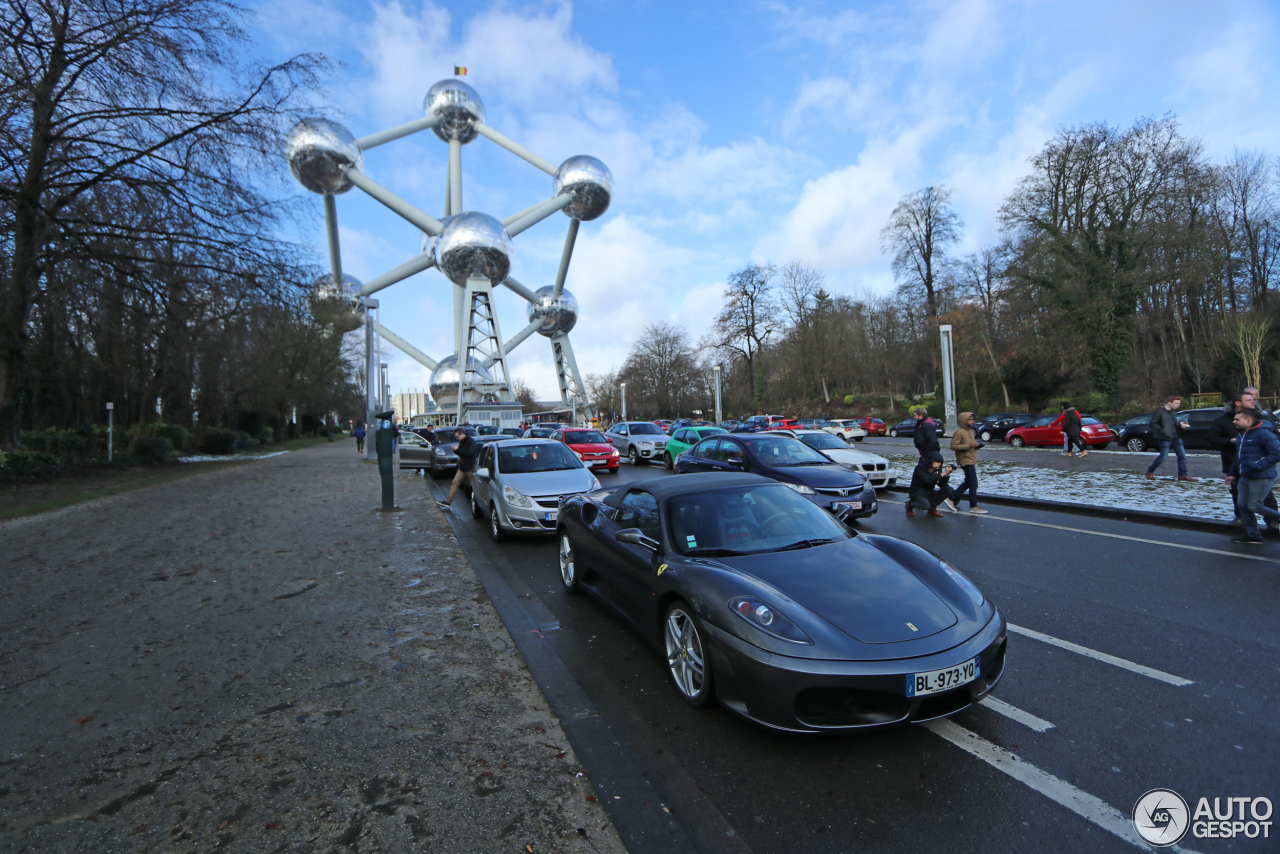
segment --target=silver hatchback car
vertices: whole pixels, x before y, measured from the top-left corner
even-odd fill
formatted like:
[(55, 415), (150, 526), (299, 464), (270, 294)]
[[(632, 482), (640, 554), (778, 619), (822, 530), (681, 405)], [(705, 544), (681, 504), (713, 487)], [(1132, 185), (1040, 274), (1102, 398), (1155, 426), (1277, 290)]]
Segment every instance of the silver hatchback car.
[(471, 504), (473, 515), (478, 519), (488, 516), (491, 537), (500, 542), (508, 532), (555, 534), (560, 501), (569, 496), (601, 489), (599, 481), (575, 454), (559, 442), (546, 439), (524, 439), (487, 444), (481, 452), (471, 487)]

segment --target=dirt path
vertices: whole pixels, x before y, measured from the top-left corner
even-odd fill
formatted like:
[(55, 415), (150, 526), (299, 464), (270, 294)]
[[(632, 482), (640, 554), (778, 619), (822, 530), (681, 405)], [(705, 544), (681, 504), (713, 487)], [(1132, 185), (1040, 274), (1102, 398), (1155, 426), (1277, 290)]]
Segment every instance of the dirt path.
[(401, 489), (405, 513), (377, 514), (377, 468), (358, 461), (348, 445), (325, 445), (0, 524), (5, 582), (0, 601), (0, 851), (246, 851), (621, 852), (620, 844), (569, 746), (437, 510), (426, 506), (420, 490)]

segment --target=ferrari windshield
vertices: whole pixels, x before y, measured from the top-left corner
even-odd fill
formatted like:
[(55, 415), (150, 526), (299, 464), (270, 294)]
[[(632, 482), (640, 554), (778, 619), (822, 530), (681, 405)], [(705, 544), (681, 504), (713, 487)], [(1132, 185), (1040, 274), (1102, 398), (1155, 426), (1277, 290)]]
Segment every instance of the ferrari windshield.
[(608, 440), (599, 432), (594, 430), (580, 430), (578, 431), (566, 431), (564, 434), (564, 441), (568, 444), (608, 444)]
[(630, 426), (630, 435), (665, 435), (660, 427), (652, 423), (632, 423)]
[(509, 446), (499, 445), (498, 456), (498, 468), (501, 473), (509, 475), (575, 469), (583, 467), (578, 457), (559, 444), (516, 445)]
[(846, 443), (830, 433), (823, 432), (819, 433), (803, 434), (799, 437), (806, 445), (819, 450), (836, 449), (845, 451), (848, 447)]
[(850, 532), (831, 515), (790, 489), (778, 484), (763, 484), (673, 496), (668, 503), (668, 517), (672, 541), (677, 551), (687, 555), (715, 555), (750, 554), (805, 547), (849, 539)]
[(759, 436), (741, 440), (764, 466), (791, 466), (817, 464), (832, 464), (830, 459), (794, 438), (787, 436)]

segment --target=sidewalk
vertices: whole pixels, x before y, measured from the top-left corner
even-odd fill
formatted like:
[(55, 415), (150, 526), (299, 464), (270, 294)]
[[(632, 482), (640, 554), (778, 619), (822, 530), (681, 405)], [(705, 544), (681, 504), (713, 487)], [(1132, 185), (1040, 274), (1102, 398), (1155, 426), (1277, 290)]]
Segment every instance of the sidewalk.
[(0, 601), (0, 693), (0, 851), (134, 851), (619, 852), (624, 851), (583, 770), (439, 512), (416, 490), (403, 490), (401, 514), (374, 513), (379, 494), (377, 468), (358, 460), (350, 442), (316, 447), (0, 524), (7, 585)]

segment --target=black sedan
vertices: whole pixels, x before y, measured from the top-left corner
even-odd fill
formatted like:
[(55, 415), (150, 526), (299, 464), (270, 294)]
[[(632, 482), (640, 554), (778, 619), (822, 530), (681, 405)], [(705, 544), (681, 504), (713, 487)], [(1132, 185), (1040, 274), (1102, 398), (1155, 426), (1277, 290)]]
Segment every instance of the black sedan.
[[(1209, 449), (1208, 432), (1212, 424), (1224, 411), (1221, 407), (1190, 410), (1183, 410), (1173, 414), (1180, 426), (1180, 436), (1186, 449)], [(1120, 445), (1132, 452), (1141, 452), (1155, 449), (1158, 445), (1153, 431), (1149, 425), (1150, 415), (1131, 418), (1121, 424), (1109, 426)]]
[(704, 706), (714, 698), (730, 710), (767, 727), (796, 732), (848, 731), (953, 715), (989, 694), (1003, 675), (1007, 624), (997, 608), (961, 573), (921, 547), (889, 536), (858, 534), (775, 481), (747, 474), (709, 474), (636, 481), (609, 493), (572, 496), (561, 505), (557, 527), (562, 581), (568, 592), (588, 591), (624, 618), (663, 654), (678, 691), (691, 706)]
[[(889, 427), (888, 431), (888, 435), (892, 437), (897, 437), (914, 438), (917, 427), (917, 422), (913, 416)], [(945, 423), (939, 421), (931, 418), (936, 432), (939, 437), (943, 437), (947, 436)]]
[(978, 438), (984, 442), (1002, 441), (1011, 430), (1017, 427), (1027, 426), (1040, 417), (1036, 415), (1027, 413), (994, 413), (980, 421), (976, 421), (973, 429)]
[(878, 511), (874, 487), (860, 474), (853, 472), (795, 438), (776, 434), (741, 435), (720, 434), (705, 439), (681, 454), (674, 463), (674, 470), (680, 474), (698, 472), (750, 472), (777, 481), (843, 520), (867, 517)]

